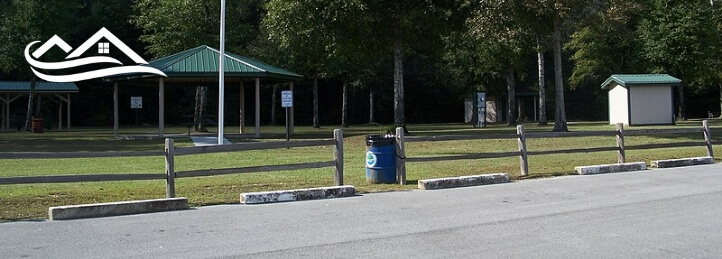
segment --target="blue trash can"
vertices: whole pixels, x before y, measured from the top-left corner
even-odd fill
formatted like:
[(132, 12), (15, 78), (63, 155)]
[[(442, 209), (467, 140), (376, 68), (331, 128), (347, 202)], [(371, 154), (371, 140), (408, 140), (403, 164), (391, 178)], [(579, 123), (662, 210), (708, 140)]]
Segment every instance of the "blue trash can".
[(396, 166), (395, 139), (394, 135), (368, 135), (366, 138), (366, 144), (367, 148), (365, 165), (367, 182), (375, 184), (380, 183), (396, 183)]

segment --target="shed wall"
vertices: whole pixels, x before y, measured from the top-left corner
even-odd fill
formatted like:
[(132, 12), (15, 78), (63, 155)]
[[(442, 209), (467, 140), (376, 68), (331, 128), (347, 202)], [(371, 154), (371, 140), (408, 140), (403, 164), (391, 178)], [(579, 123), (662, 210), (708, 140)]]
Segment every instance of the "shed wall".
[(631, 105), (630, 109), (631, 117), (631, 124), (636, 125), (663, 124), (674, 124), (673, 112), (672, 93), (671, 86), (666, 86), (636, 86), (630, 88), (630, 97)]
[(614, 85), (609, 91), (608, 98), (609, 96), (609, 116), (610, 124), (622, 123), (625, 125), (629, 125), (629, 116), (628, 89), (619, 85)]

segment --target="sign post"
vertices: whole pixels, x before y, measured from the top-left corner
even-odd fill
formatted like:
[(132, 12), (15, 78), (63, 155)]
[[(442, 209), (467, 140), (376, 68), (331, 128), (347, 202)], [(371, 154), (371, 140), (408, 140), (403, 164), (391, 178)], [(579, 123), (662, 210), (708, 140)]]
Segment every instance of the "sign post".
[(282, 107), (285, 108), (286, 116), (286, 141), (290, 141), (290, 123), (289, 108), (293, 107), (293, 91), (287, 90), (281, 91)]
[(140, 96), (133, 96), (130, 98), (131, 104), (131, 109), (133, 109), (135, 114), (135, 125), (138, 125), (138, 110), (141, 109), (142, 109), (142, 97)]
[(475, 124), (475, 127), (480, 128), (484, 128), (486, 123), (485, 124), (486, 114), (486, 97), (485, 93), (481, 92), (474, 94), (475, 98), (474, 104), (475, 103), (476, 105), (477, 114), (476, 116), (477, 120)]

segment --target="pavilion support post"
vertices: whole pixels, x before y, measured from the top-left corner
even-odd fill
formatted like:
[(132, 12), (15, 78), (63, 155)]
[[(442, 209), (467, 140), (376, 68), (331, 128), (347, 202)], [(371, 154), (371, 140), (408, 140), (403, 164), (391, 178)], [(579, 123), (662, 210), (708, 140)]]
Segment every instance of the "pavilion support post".
[(244, 107), (245, 109), (245, 89), (243, 80), (241, 80), (240, 83), (240, 97), (239, 95), (240, 101), (240, 109), (239, 114), (240, 120), (239, 129), (239, 133), (242, 134), (245, 132)]
[(59, 99), (58, 106), (58, 129), (59, 131), (62, 130), (62, 116), (63, 112), (62, 110), (63, 106), (63, 102), (62, 98), (57, 98)]
[(119, 101), (118, 84), (117, 82), (114, 83), (113, 94), (113, 101), (114, 121), (113, 119), (114, 125), (114, 135), (117, 140), (119, 137), (119, 108), (118, 103)]
[(22, 94), (17, 95), (13, 97), (10, 97), (9, 93), (8, 95), (6, 95), (7, 100), (6, 101), (6, 117), (8, 121), (8, 122), (6, 125), (7, 129), (10, 129), (10, 116), (11, 112), (10, 111), (11, 103), (23, 96)]
[(162, 138), (164, 137), (164, 85), (164, 78), (160, 78), (159, 83), (159, 137)]
[(260, 137), (260, 78), (256, 78), (255, 81), (255, 135), (256, 137)]
[(0, 120), (2, 120), (2, 124), (0, 126), (0, 130), (2, 130), (7, 129), (8, 119), (6, 116), (6, 107), (7, 99), (0, 96), (0, 106), (1, 104), (0, 111)]
[[(290, 113), (289, 117), (290, 123), (290, 133), (293, 134), (294, 132), (294, 126), (295, 122), (294, 117), (294, 106), (290, 107)], [(294, 82), (290, 82), (289, 90), (293, 91), (292, 92), (292, 97), (294, 94), (293, 95), (294, 87)]]
[(69, 130), (71, 129), (71, 96), (69, 93), (67, 96), (67, 118), (66, 129)]
[(9, 130), (10, 128), (10, 96), (8, 95), (6, 95), (5, 112), (5, 117), (7, 121), (5, 124), (5, 129)]

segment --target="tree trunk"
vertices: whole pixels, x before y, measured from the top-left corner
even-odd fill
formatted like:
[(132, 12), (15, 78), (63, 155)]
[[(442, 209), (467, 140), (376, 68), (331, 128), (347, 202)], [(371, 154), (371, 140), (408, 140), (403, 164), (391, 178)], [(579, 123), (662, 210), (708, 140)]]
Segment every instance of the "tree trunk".
[(29, 95), (28, 104), (26, 112), (26, 118), (25, 123), (23, 129), (23, 131), (29, 131), (30, 129), (31, 122), (34, 103), (35, 91), (37, 82), (37, 78), (33, 73), (31, 80), (30, 87), (30, 91)]
[(35, 106), (35, 110), (33, 116), (34, 117), (38, 118), (42, 117), (41, 115), (42, 97), (43, 96), (37, 96), (37, 100)]
[(404, 96), (403, 73), (403, 59), (401, 41), (401, 36), (400, 29), (396, 29), (396, 39), (394, 45), (394, 122), (397, 127), (402, 127), (406, 130), (406, 124), (404, 112)]
[(518, 110), (517, 113), (518, 115), (516, 120), (518, 123), (526, 121), (528, 119), (526, 114), (525, 111), (525, 107), (523, 99), (520, 99), (517, 103)]
[(278, 87), (278, 84), (274, 84), (272, 88), (272, 93), (271, 116), (271, 125), (277, 125), (277, 115), (276, 117), (277, 109), (276, 105), (277, 99), (277, 95), (276, 95)]
[(561, 23), (558, 18), (554, 18), (554, 23), (553, 49), (554, 59), (555, 90), (555, 124), (553, 130), (555, 132), (567, 132), (568, 130), (565, 111), (564, 90), (562, 71), (561, 46)]
[(544, 56), (543, 51), (539, 43), (539, 41), (537, 38), (537, 51), (538, 65), (539, 91), (538, 89), (539, 97), (538, 101), (539, 105), (538, 110), (539, 115), (538, 120), (538, 125), (542, 126), (547, 125), (546, 106), (546, 101), (545, 96), (546, 98), (545, 83), (545, 73)]
[(719, 93), (720, 109), (720, 114), (719, 118), (722, 118), (722, 82), (720, 82), (719, 84), (718, 82)]
[[(369, 87), (370, 92), (369, 93), (369, 102), (370, 100), (369, 107), (369, 124), (371, 124), (375, 123), (374, 118), (374, 95), (373, 88)], [(720, 95), (722, 96), (722, 94)], [(722, 101), (722, 97), (721, 98)]]
[(680, 120), (687, 120), (686, 107), (684, 90), (685, 88), (683, 84), (680, 84), (678, 90), (678, 115), (677, 119)]
[(344, 80), (343, 84), (342, 103), (342, 119), (341, 126), (343, 127), (347, 127), (347, 112), (348, 108), (347, 97), (347, 84)]
[(507, 83), (508, 98), (507, 113), (508, 125), (516, 125), (516, 108), (515, 85), (515, 74), (513, 69), (509, 68), (506, 79)]
[(196, 86), (195, 102), (194, 117), (194, 122), (198, 122), (194, 126), (194, 132), (208, 132), (205, 120), (206, 118), (205, 113), (207, 106), (207, 86)]
[(313, 127), (316, 128), (320, 128), (319, 120), (318, 99), (318, 77), (314, 75), (313, 82)]

